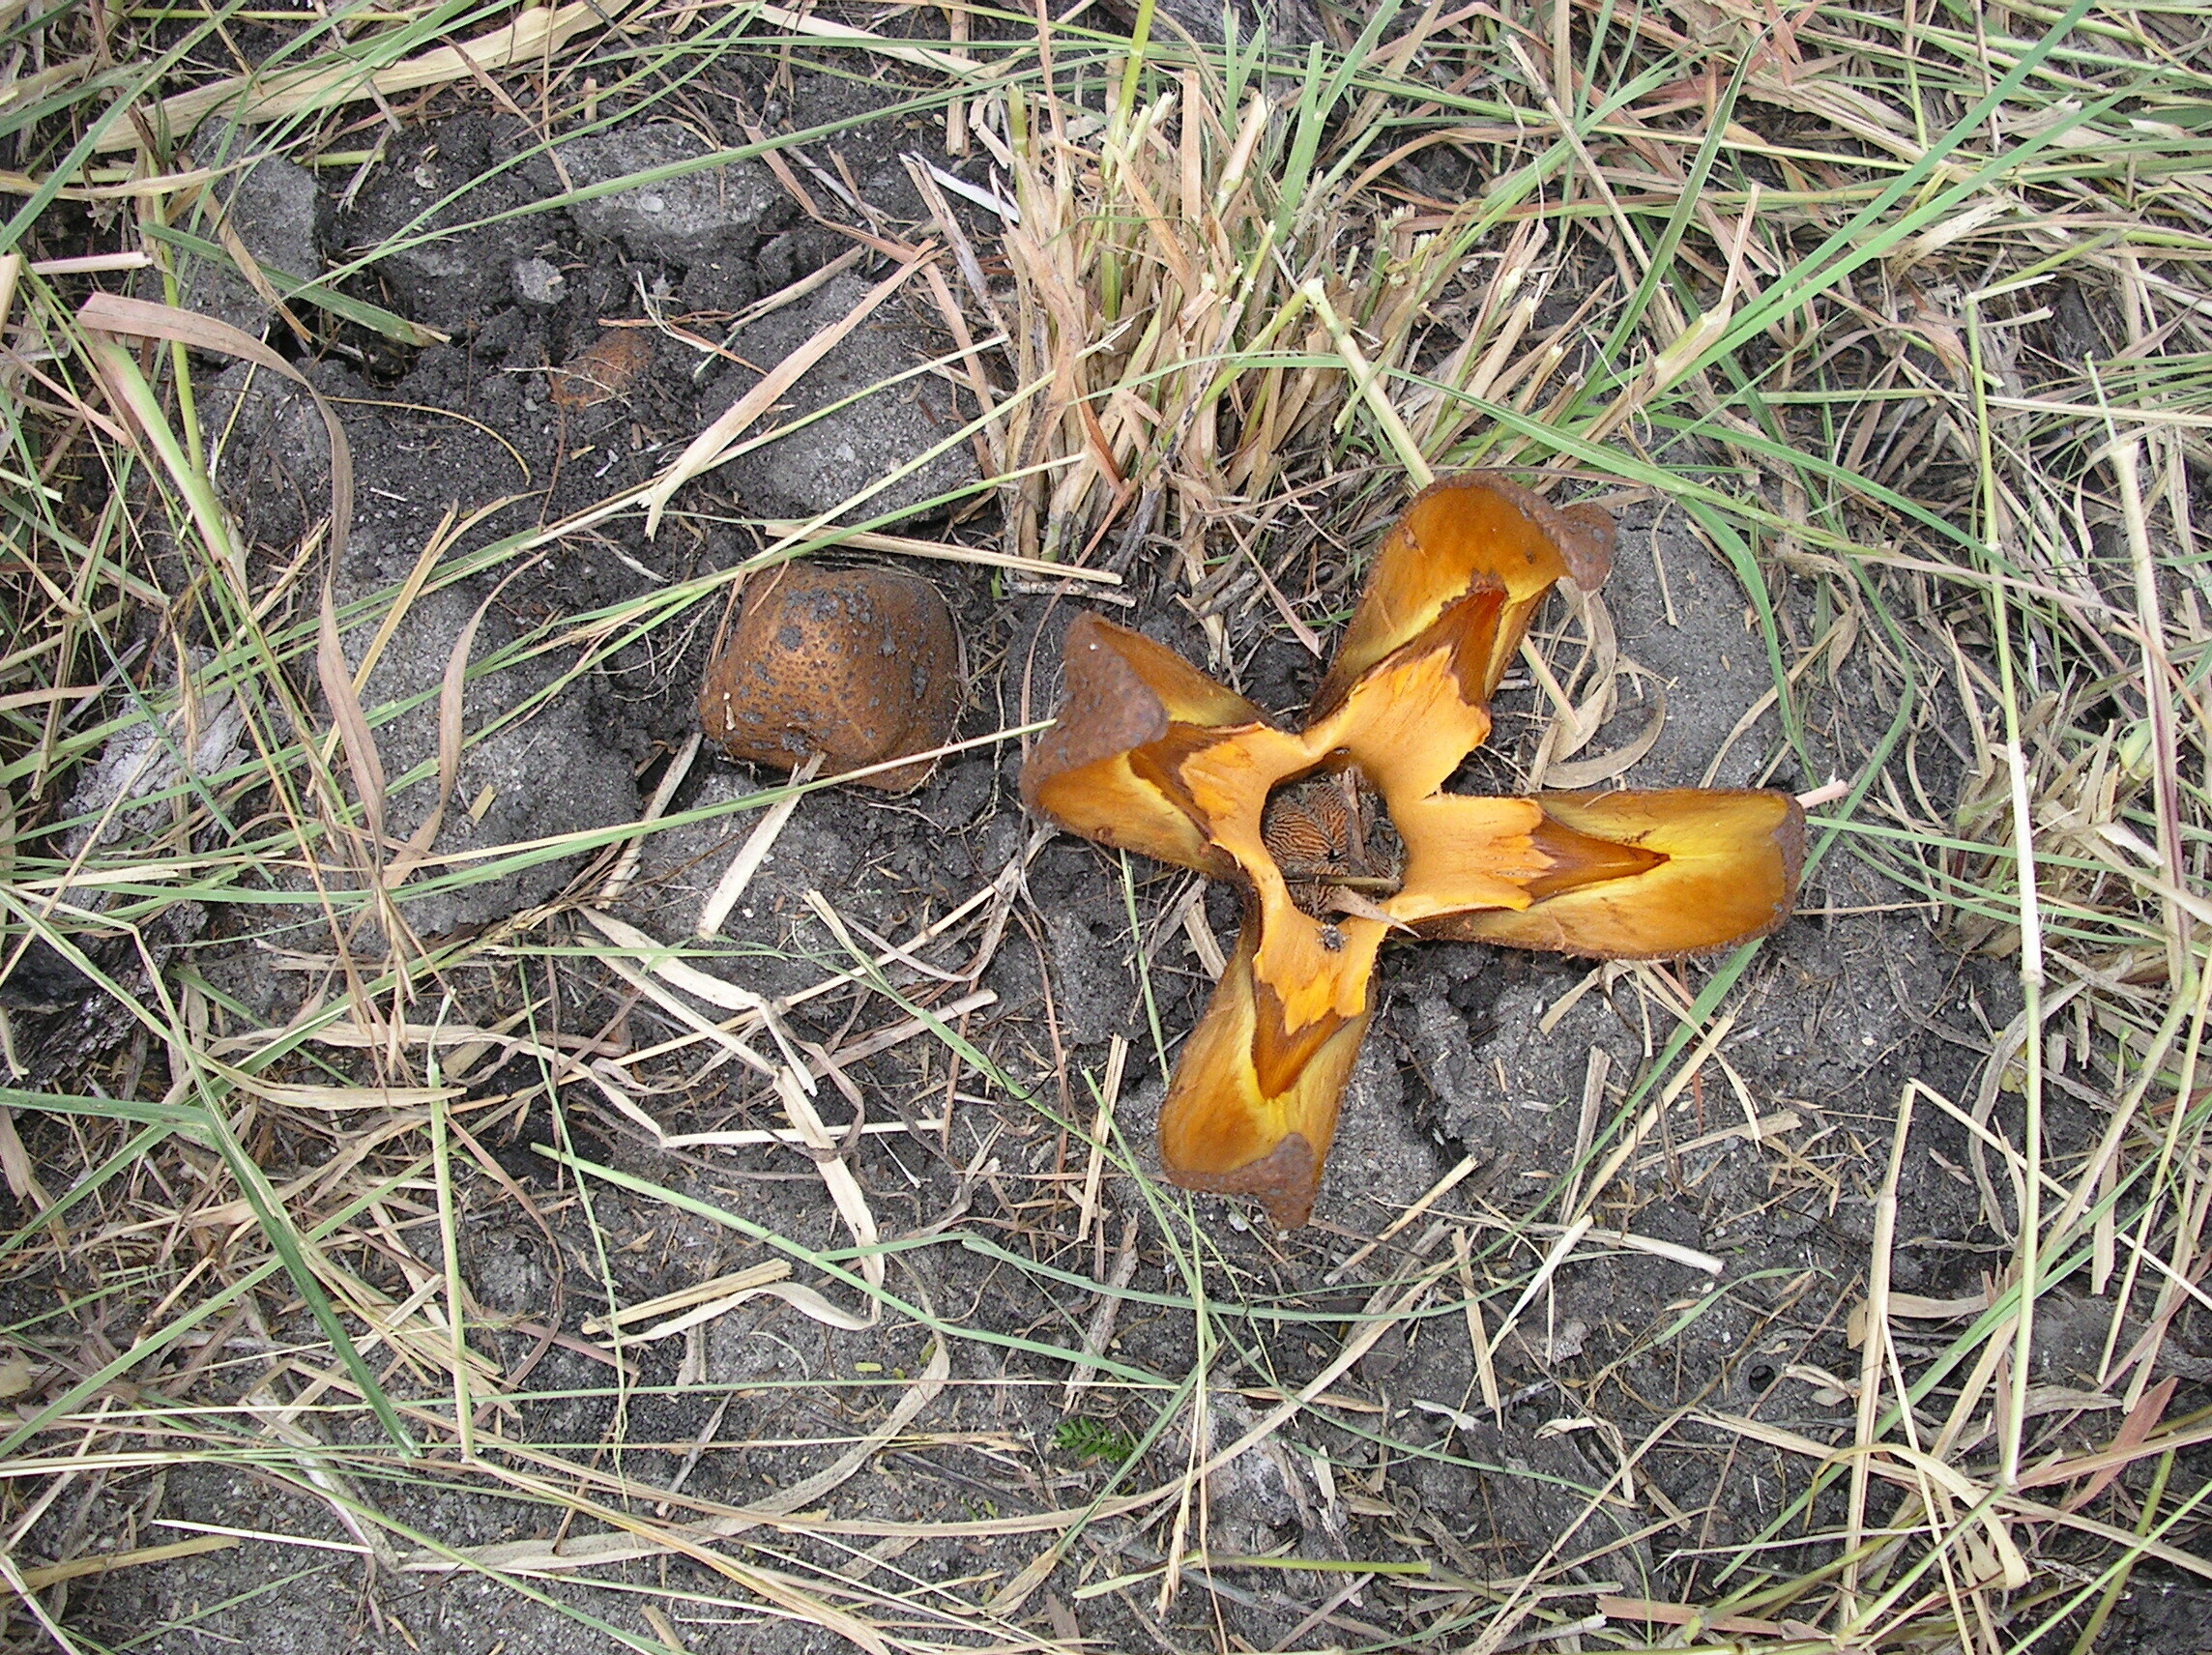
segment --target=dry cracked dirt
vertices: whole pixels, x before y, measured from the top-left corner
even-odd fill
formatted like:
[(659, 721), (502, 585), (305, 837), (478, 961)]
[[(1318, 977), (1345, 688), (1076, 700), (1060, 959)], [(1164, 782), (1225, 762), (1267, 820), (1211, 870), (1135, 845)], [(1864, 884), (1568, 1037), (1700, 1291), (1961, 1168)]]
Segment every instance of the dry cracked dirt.
[[(402, 886), (400, 914), (422, 946), (477, 943), (419, 1011), (626, 1060), (636, 1110), (533, 1056), (474, 1052), (457, 1116), (487, 1154), (458, 1161), (460, 1274), (483, 1318), (487, 1431), (615, 1488), (733, 1508), (805, 1482), (925, 1386), (926, 1399), (819, 1508), (858, 1528), (794, 1527), (772, 1546), (854, 1582), (989, 1599), (1058, 1532), (982, 1530), (1174, 1478), (1191, 1459), (1190, 1420), (1223, 1441), (1327, 1366), (1376, 1305), (1463, 1246), (1493, 1334), (1547, 1244), (1576, 1154), (1615, 1120), (1710, 967), (1631, 970), (1444, 943), (1393, 949), (1313, 1225), (1279, 1236), (1239, 1205), (1147, 1185), (1162, 1070), (1206, 996), (1203, 944), (1235, 935), (1236, 893), (1039, 829), (1015, 796), (1021, 741), (978, 744), (896, 799), (835, 786), (804, 795), (716, 939), (696, 938), (700, 910), (760, 817), (737, 804), (777, 779), (686, 745), (727, 590), (684, 597), (759, 549), (758, 522), (818, 516), (887, 477), (868, 513), (921, 508), (900, 534), (988, 547), (989, 500), (930, 508), (976, 481), (960, 392), (921, 365), (948, 348), (926, 310), (897, 298), (783, 394), (793, 415), (844, 407), (695, 483), (658, 535), (618, 519), (472, 570), (475, 553), (639, 483), (800, 342), (849, 312), (888, 267), (750, 160), (540, 211), (553, 198), (708, 152), (702, 123), (645, 119), (547, 148), (483, 100), (396, 134), (363, 176), (261, 160), (232, 208), (247, 245), (298, 275), (351, 264), (348, 291), (445, 338), (406, 348), (373, 335), (303, 367), (344, 422), (359, 502), (333, 593), (375, 727), (400, 841), (438, 807), (439, 683), (468, 635), (467, 746), (433, 848), (455, 857), (668, 816), (622, 871), (590, 850)], [(1640, 1139), (1586, 1243), (1499, 1338), (1486, 1381), (1458, 1290), (1427, 1295), (1266, 1444), (1210, 1479), (1201, 1521), (1213, 1555), (1413, 1561), (1490, 1581), (1560, 1557), (1577, 1588), (1691, 1601), (1730, 1549), (1776, 1537), (1803, 1467), (1703, 1418), (1743, 1414), (1827, 1441), (1848, 1427), (1848, 1321), (1899, 1098), (1912, 1079), (1970, 1108), (2018, 992), (2009, 963), (1959, 951), (1919, 898), (1819, 828), (1799, 912), (1744, 970), (1722, 1036)], [(767, 1654), (843, 1647), (841, 1637), (667, 1553), (520, 1577), (424, 1566), (478, 1548), (577, 1541), (595, 1530), (532, 1495), (524, 1454), (487, 1477), (445, 1455), (365, 1470), (375, 1422), (306, 1398), (274, 1356), (312, 1328), (273, 1296), (147, 1383), (344, 1449), (320, 1490), (252, 1464), (109, 1472), (52, 1505), (27, 1545), (58, 1557), (171, 1521), (285, 1535), (81, 1582), (68, 1614), (112, 1648), (447, 1651), (599, 1650), (672, 1621), (688, 1648)], [(1615, 496), (1621, 541), (1602, 604), (1618, 657), (1616, 708), (1585, 758), (1656, 736), (1620, 780), (1812, 788), (1858, 769), (1889, 726), (1900, 689), (1867, 650), (1797, 681), (1810, 773), (1785, 759), (1766, 642), (1736, 574), (1665, 498)], [(888, 1249), (887, 1292), (909, 1309), (845, 1327), (762, 1295), (674, 1336), (609, 1347), (604, 1317), (778, 1257), (762, 1233), (821, 1254), (852, 1244), (816, 1155), (762, 1139), (787, 1122), (764, 1078), (688, 1038), (728, 1007), (607, 963), (585, 906), (689, 956), (712, 980), (779, 1002), (796, 1048), (823, 1058), (819, 1110)], [(1098, 1517), (1010, 1613), (1036, 1633), (1125, 1649), (1384, 1644), (1430, 1612), (1420, 1579), (1221, 1567), (1160, 1611), (1148, 1575), (1169, 1541), (1173, 1505)], [(1142, 556), (1103, 600), (976, 566), (843, 549), (828, 560), (894, 559), (937, 583), (964, 627), (971, 682), (957, 735), (977, 739), (1047, 714), (1064, 628), (1086, 605), (1208, 662), (1193, 595)], [(202, 984), (219, 1034), (275, 1028), (345, 988), (312, 893), (283, 873), (165, 939), (164, 970)], [(323, 423), (297, 389), (209, 358), (197, 405), (227, 503), (259, 559), (286, 556), (330, 497)], [(1965, 1128), (1923, 1107), (1903, 1165), (1894, 1284), (1933, 1299), (1974, 1292), (2002, 1257)], [(926, 221), (906, 154), (988, 183), (924, 122), (878, 120), (821, 144), (805, 182), (852, 192), (865, 224)], [(1361, 477), (1312, 496), (1308, 534), (1271, 570), (1318, 618), (1344, 612), (1382, 519)], [(1219, 672), (1274, 713), (1298, 712), (1322, 666), (1250, 588), (1216, 598)], [(804, 72), (779, 89), (734, 79), (700, 103), (778, 132), (848, 119), (880, 90)], [(398, 1201), (351, 1268), (396, 1301), (443, 1264), (434, 1207)], [(1463, 786), (1513, 786), (1552, 720), (1538, 684), (1517, 668)], [(278, 1182), (327, 1164), (355, 1128), (263, 1113), (250, 1147)], [(102, 1039), (71, 1003), (18, 1016), (18, 1044), (59, 1075)], [(1923, 779), (1940, 793), (1967, 760), (1939, 691), (1913, 715)], [(1120, 1283), (1106, 1369), (1074, 1394), (1068, 1379), (1105, 1281)], [(1594, 631), (1589, 613), (1555, 596), (1536, 632), (1551, 660), (1571, 664)], [(253, 292), (187, 267), (189, 302), (258, 331)], [(1118, 1146), (1090, 1197), (1088, 1142), (1110, 1068)], [(425, 545), (442, 538), (437, 578), (377, 635)], [(2054, 1385), (2101, 1340), (2088, 1325), (2042, 1351)], [(2061, 1095), (2052, 1142), (2086, 1139), (2092, 1116)], [(1449, 1174), (1428, 1213), (1343, 1266)], [(318, 1073), (364, 1078), (365, 1054), (325, 1047)], [(760, 300), (819, 275), (802, 297), (729, 332)], [(434, 1402), (439, 1382), (396, 1364), (393, 1394)], [(904, 938), (872, 989), (838, 977)], [(1217, 1306), (1201, 1365), (1192, 1295)], [(346, 941), (369, 961), (389, 941), (371, 925)], [(869, 1539), (869, 1523), (944, 1526)], [(611, 1170), (579, 1183), (561, 1155)], [(1785, 606), (1811, 586), (1775, 571)]]

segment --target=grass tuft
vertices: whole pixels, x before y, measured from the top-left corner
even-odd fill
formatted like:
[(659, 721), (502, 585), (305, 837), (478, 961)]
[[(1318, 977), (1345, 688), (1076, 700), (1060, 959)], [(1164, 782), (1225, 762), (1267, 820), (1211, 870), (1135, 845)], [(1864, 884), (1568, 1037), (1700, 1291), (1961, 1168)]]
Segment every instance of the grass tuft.
[[(72, 1648), (174, 1648), (248, 1611), (261, 1585), (132, 1629), (110, 1610), (133, 1578), (267, 1546), (300, 1566), (265, 1589), (400, 1610), (397, 1587), (463, 1572), (563, 1633), (660, 1652), (796, 1622), (871, 1652), (1227, 1642), (1217, 1613), (1286, 1612), (1282, 1648), (1755, 1647), (2007, 1651), (2110, 1648), (2133, 1584), (2206, 1580), (2206, 1306), (2212, 600), (2197, 510), (2212, 421), (2212, 82), (2197, 18), (2170, 5), (1444, 6), (1325, 7), (1298, 44), (1144, 0), (1135, 31), (954, 3), (944, 7), (15, 8), (0, 22), (0, 1496), (9, 1636)], [(1732, 576), (1766, 689), (1730, 740), (1814, 799), (1805, 925), (1852, 919), (1844, 868), (1878, 870), (1882, 903), (2000, 974), (1963, 1088), (1919, 1076), (1818, 1135), (1728, 1064), (1761, 954), (1587, 979), (1643, 998), (1646, 1062), (1587, 1082), (1573, 1162), (1526, 1201), (1462, 1167), (1430, 1191), (1379, 1191), (1370, 1230), (1284, 1242), (1240, 1234), (1152, 1178), (1122, 1126), (1211, 947), (1204, 895), (1125, 863), (1106, 877), (1153, 1053), (1074, 1053), (1071, 1006), (995, 1006), (993, 965), (1052, 953), (1027, 830), (946, 908), (877, 915), (829, 879), (772, 948), (692, 935), (692, 913), (622, 906), (649, 848), (770, 844), (820, 780), (689, 802), (695, 746), (659, 755), (637, 821), (469, 854), (387, 831), (385, 805), (411, 782), (457, 813), (460, 754), (538, 716), (570, 685), (703, 635), (749, 570), (836, 547), (983, 566), (997, 600), (1080, 595), (1192, 616), (1231, 675), (1269, 640), (1324, 656), (1370, 536), (1423, 476), (1484, 464), (1621, 508), (1657, 504)], [(433, 342), (379, 297), (379, 261), (492, 227), (424, 215), (339, 271), (262, 271), (216, 211), (222, 161), (183, 141), (212, 112), (323, 175), (371, 176), (396, 134), (460, 109), (517, 115), (537, 140), (791, 91), (795, 73), (867, 83), (882, 108), (771, 131), (742, 107), (723, 134), (817, 212), (889, 304), (924, 309), (948, 342), (924, 367), (970, 399), (941, 444), (980, 457), (943, 532), (883, 514), (758, 520), (711, 493), (716, 464), (777, 431), (774, 383), (651, 477), (512, 531), (459, 509), (377, 591), (338, 591), (327, 499), (290, 546), (245, 542), (200, 418), (212, 350), (285, 367)], [(1559, 1272), (1665, 1247), (1636, 1222), (1696, 1130), (1769, 1157), (1776, 1195), (1870, 1216), (1844, 1273), (1814, 1267), (1663, 1307), (1629, 1357), (1542, 1381), (1584, 1471), (1492, 1453), (1504, 1356), (1544, 1341)], [(374, 655), (417, 608), (464, 580), (528, 586), (540, 559), (742, 533), (733, 563), (546, 615), (393, 701), (369, 688)], [(1611, 721), (1643, 695), (1600, 597), (1530, 650), (1532, 781), (1603, 786), (1639, 757)], [(1848, 1356), (1725, 1404), (1722, 1376), (1657, 1409), (1638, 1398), (1703, 1319), (1756, 1290), (1761, 1328), (1848, 1329)], [(1939, 1130), (1981, 1237), (1962, 1292), (1906, 1291), (1900, 1192)], [(909, 167), (923, 218), (896, 224), (843, 187), (837, 144), (926, 121), (965, 171)], [(1473, 1518), (1406, 1497), (1423, 1462), (1462, 1467), (1554, 1526), (1522, 1553), (1470, 1551)], [(150, 308), (198, 266), (284, 303), (271, 351)], [(410, 907), (557, 862), (579, 869), (554, 895), (468, 933), (417, 936)], [(1260, 1556), (1215, 1514), (1239, 1476), (1284, 1491), (1300, 1549)], [(269, 1490), (271, 1511), (215, 1524), (167, 1517), (163, 1491), (203, 1477)], [(208, 964), (219, 942), (309, 987), (297, 1013), (272, 1021)], [(496, 1230), (550, 1260), (529, 1304), (496, 1308), (479, 1242)], [(977, 663), (1007, 714), (960, 749), (998, 753), (1033, 731), (1013, 650)], [(1395, 1358), (1464, 1340), (1466, 1396), (1394, 1392)], [(461, 720), (469, 685), (524, 665), (538, 687), (476, 729)], [(1647, 1471), (1674, 1455), (1708, 1468), (1704, 1508), (1682, 1511)], [(2045, 1354), (2097, 1304), (2085, 1379), (2058, 1383)], [(431, 709), (435, 755), (386, 774), (393, 729)]]

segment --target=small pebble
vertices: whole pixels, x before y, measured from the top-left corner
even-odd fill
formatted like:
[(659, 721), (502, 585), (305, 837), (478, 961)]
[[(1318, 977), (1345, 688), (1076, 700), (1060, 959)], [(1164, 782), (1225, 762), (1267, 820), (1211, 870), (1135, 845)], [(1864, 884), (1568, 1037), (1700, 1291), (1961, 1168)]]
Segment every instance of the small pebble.
[(548, 308), (559, 303), (566, 293), (566, 278), (557, 267), (545, 258), (536, 256), (515, 261), (510, 270), (513, 294), (524, 305)]

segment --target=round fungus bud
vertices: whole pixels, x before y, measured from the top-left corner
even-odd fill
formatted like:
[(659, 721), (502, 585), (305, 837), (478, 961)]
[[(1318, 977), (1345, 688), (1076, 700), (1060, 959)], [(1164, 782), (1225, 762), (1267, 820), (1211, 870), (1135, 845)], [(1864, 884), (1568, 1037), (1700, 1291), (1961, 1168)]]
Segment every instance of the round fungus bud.
[(562, 409), (587, 409), (627, 395), (651, 368), (655, 354), (654, 334), (637, 328), (604, 329), (595, 341), (561, 366), (546, 369), (551, 403)]
[[(820, 753), (826, 773), (837, 774), (936, 748), (948, 741), (965, 695), (960, 640), (946, 600), (929, 582), (904, 572), (879, 568), (830, 569), (792, 564), (752, 578), (724, 649), (709, 667), (699, 701), (703, 730), (733, 758), (788, 770)], [(906, 793), (924, 782), (936, 763), (926, 759), (857, 779), (888, 793)]]

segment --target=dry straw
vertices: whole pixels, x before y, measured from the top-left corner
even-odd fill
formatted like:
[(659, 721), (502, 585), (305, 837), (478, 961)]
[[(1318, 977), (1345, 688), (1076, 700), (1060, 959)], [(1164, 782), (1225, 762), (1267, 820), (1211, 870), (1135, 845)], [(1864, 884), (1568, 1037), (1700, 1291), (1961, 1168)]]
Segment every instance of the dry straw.
[[(668, 1651), (715, 1620), (803, 1622), (843, 1645), (896, 1653), (1218, 1643), (1211, 1611), (1286, 1605), (1299, 1646), (2068, 1650), (2086, 1655), (2145, 1568), (2207, 1576), (2203, 1317), (2211, 645), (2191, 475), (2212, 424), (2203, 112), (2212, 93), (2197, 21), (2171, 7), (1319, 7), (1298, 47), (1192, 42), (1147, 0), (1136, 38), (962, 7), (568, 7), (251, 18), (256, 40), (288, 31), (269, 68), (200, 66), (246, 19), (237, 9), (13, 10), (0, 54), (0, 967), (38, 944), (91, 981), (79, 1061), (22, 1049), (52, 1034), (19, 974), (0, 1006), (0, 1162), (16, 1227), (0, 1238), (0, 1551), (13, 1635), (87, 1648), (102, 1582), (247, 1549), (372, 1571), (467, 1570), (608, 1647)], [(1046, 937), (1026, 835), (947, 909), (881, 935), (829, 890), (815, 919), (835, 951), (775, 1000), (611, 913), (654, 837), (723, 818), (732, 891), (755, 810), (801, 823), (822, 782), (770, 787), (735, 805), (679, 808), (688, 753), (636, 822), (485, 854), (395, 843), (380, 828), (382, 708), (336, 640), (388, 636), (440, 587), (692, 508), (683, 483), (735, 445), (773, 440), (772, 392), (698, 432), (698, 453), (657, 481), (486, 544), (464, 512), (418, 549), (411, 571), (351, 605), (324, 600), (328, 529), (250, 556), (237, 543), (205, 451), (188, 346), (256, 355), (146, 301), (185, 247), (236, 260), (236, 236), (190, 228), (211, 171), (174, 147), (200, 112), (349, 177), (433, 107), (522, 110), (545, 136), (674, 97), (688, 75), (824, 66), (881, 85), (987, 165), (914, 158), (925, 223), (859, 216), (846, 236), (882, 306), (922, 306), (971, 403), (945, 440), (985, 462), (965, 521), (754, 524), (759, 555), (732, 570), (553, 619), (420, 694), (441, 710), (434, 777), (452, 798), (470, 676), (528, 654), (557, 661), (562, 683), (628, 644), (711, 625), (747, 568), (837, 544), (1189, 607), (1225, 662), (1266, 630), (1319, 655), (1352, 591), (1362, 537), (1402, 504), (1408, 476), (1508, 462), (1613, 505), (1661, 499), (1741, 585), (1748, 647), (1772, 674), (1732, 741), (1836, 786), (1817, 794), (1819, 857), (1873, 858), (1896, 884), (1884, 906), (2018, 970), (2018, 1010), (1945, 1031), (1975, 1048), (1958, 1095), (1913, 1076), (1897, 1099), (1757, 1096), (1731, 1056), (1745, 1030), (1741, 954), (1701, 972), (1591, 974), (1650, 1027), (1650, 1060), (1631, 1074), (1592, 1058), (1566, 1206), (1511, 1205), (1463, 1171), (1426, 1191), (1380, 1192), (1362, 1232), (1330, 1238), (1344, 1300), (1280, 1296), (1142, 1175), (1118, 1123), (1154, 1053), (1119, 1048), (1109, 1073), (1070, 1064), (1059, 1009), (996, 1023), (986, 970)], [(1629, 1400), (1702, 1311), (1674, 1310), (1628, 1356), (1592, 1373), (1558, 1361), (1557, 1427), (1586, 1445), (1557, 1543), (1522, 1556), (1470, 1549), (1467, 1514), (1402, 1499), (1408, 1457), (1478, 1458), (1475, 1434), (1513, 1407), (1499, 1360), (1523, 1345), (1558, 1353), (1551, 1290), (1626, 1249), (1649, 1254), (1639, 1205), (1701, 1150), (1758, 1156), (1777, 1201), (1873, 1215), (1848, 1269), (1771, 1288), (1773, 1325), (1850, 1327), (1856, 1358), (1796, 1366), (1749, 1410), (1720, 1397), (1750, 1359), (1657, 1412)], [(644, 1364), (684, 1340), (689, 1386), (713, 1319), (780, 1304), (842, 1357), (871, 1366), (759, 1389), (854, 1416), (742, 1444), (717, 1437), (731, 1402), (647, 1457)], [(1529, 681), (1549, 711), (1527, 749), (1551, 785), (1597, 784), (1637, 750), (1599, 739), (1630, 703), (1657, 705), (1595, 603), (1530, 651)], [(1979, 1213), (1982, 1276), (1962, 1292), (1904, 1292), (1894, 1274), (1902, 1169), (1941, 1124)], [(264, 1025), (195, 971), (178, 940), (300, 891), (323, 928), (262, 952), (311, 987), (297, 1016)], [(597, 857), (567, 892), (476, 935), (433, 944), (405, 925), (409, 886)], [(237, 1524), (131, 1527), (131, 1510), (169, 1470), (257, 1478), (310, 1504)], [(1223, 1554), (1213, 1499), (1239, 1466), (1284, 1466), (1304, 1506), (1299, 1553)], [(1128, 947), (1150, 1008), (1153, 973), (1219, 960), (1202, 902), (1125, 877)], [(463, 1267), (472, 1225), (505, 1223), (560, 1261), (546, 1303), (497, 1316)], [(854, 1143), (945, 1157), (957, 1196), (915, 1234), (889, 1239)], [(1371, 1375), (1401, 1339), (1465, 1339), (1469, 1395), (1419, 1400), (1460, 1436), (1409, 1440), (1411, 1405)], [(1121, 1468), (1062, 1461), (995, 1419), (1008, 1394), (1048, 1396), (1114, 1422)], [(716, 1237), (736, 1258), (674, 1298), (609, 1286), (639, 1235)], [(779, 1154), (810, 1193), (803, 1223), (765, 1223), (695, 1164), (737, 1149)], [(521, 1503), (516, 1535), (460, 1548), (409, 1526), (418, 1483)], [(519, 1424), (560, 1350), (612, 1424), (603, 1442), (536, 1441)], [(310, 337), (339, 323), (422, 338), (357, 281), (271, 287)], [(808, 211), (834, 218), (815, 136), (733, 131)], [(698, 1492), (710, 1455), (756, 1452), (800, 1468), (779, 1494)], [(1018, 1315), (929, 1290), (907, 1255), (957, 1248)], [(1035, 1495), (907, 1518), (949, 1466)], [(2039, 1368), (2054, 1318), (2102, 1307), (2085, 1374)], [(493, 1153), (513, 1119), (558, 1107), (545, 1179)], [(765, 1123), (685, 1129), (692, 1096), (757, 1087)], [(1672, 1455), (1711, 1466), (1706, 1505), (1676, 1507), (1652, 1470)], [(79, 795), (104, 757), (144, 742), (149, 758), (104, 796)], [(1717, 1517), (1755, 1484), (1764, 1530), (1722, 1541)], [(915, 1546), (953, 1541), (967, 1574), (910, 1566)], [(84, 283), (137, 272), (147, 286), (87, 303)]]

